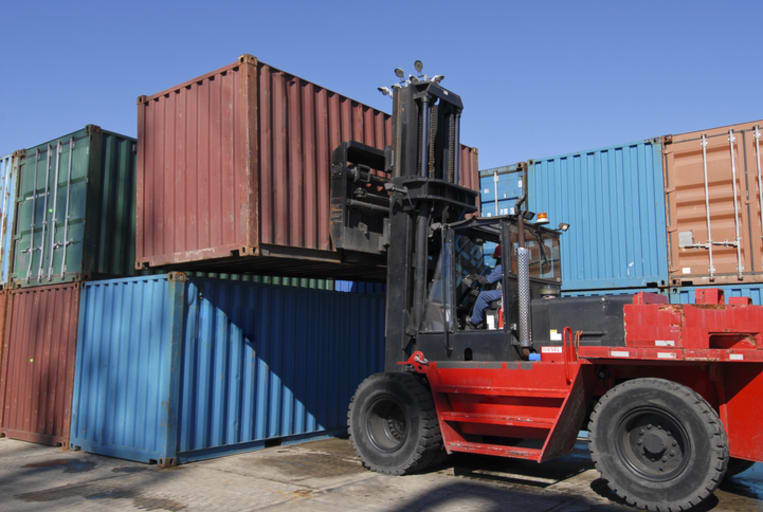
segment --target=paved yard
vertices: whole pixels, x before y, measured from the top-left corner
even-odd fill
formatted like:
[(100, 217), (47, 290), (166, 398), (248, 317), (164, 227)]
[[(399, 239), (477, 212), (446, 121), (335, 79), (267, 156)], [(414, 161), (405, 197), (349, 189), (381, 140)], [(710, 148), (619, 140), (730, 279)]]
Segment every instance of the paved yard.
[[(363, 470), (347, 440), (331, 439), (285, 447), (279, 447), (166, 469), (78, 452), (73, 452), (0, 438), (0, 511), (70, 510), (87, 511), (97, 510), (190, 511), (238, 510), (311, 511), (337, 512), (347, 510), (392, 511), (529, 511), (564, 512), (595, 510), (631, 510), (610, 501), (606, 488), (593, 469), (583, 442), (571, 456), (544, 465), (484, 457), (453, 457), (445, 466), (427, 474), (402, 477), (387, 477)], [(763, 510), (763, 465), (759, 465), (727, 483), (701, 510)]]

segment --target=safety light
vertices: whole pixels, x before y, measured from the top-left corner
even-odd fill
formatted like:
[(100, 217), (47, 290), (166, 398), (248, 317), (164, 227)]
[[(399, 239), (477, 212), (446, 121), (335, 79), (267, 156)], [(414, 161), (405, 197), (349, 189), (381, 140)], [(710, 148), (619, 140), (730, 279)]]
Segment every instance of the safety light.
[(546, 212), (541, 212), (537, 214), (536, 220), (536, 224), (547, 224), (549, 221), (548, 216)]
[(569, 228), (570, 227), (569, 223), (565, 223), (563, 222), (558, 225), (557, 230), (558, 231), (562, 232), (566, 232)]

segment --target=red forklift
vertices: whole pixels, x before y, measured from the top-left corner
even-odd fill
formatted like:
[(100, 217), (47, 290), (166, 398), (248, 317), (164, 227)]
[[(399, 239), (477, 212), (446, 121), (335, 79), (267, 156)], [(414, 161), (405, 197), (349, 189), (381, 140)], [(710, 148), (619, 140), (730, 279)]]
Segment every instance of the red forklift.
[[(383, 474), (400, 475), (423, 471), (455, 452), (483, 454), (544, 462), (571, 452), (580, 430), (589, 430), (591, 459), (611, 490), (632, 506), (655, 511), (689, 510), (710, 496), (725, 476), (738, 473), (763, 460), (763, 409), (756, 403), (763, 395), (763, 309), (746, 298), (725, 298), (721, 289), (700, 290), (693, 305), (672, 305), (660, 294), (561, 297), (560, 237), (569, 226), (546, 227), (543, 216), (528, 211), (523, 196), (510, 216), (484, 218), (477, 216), (477, 192), (459, 186), (459, 126), (463, 105), (459, 96), (441, 86), (442, 76), (424, 76), (417, 60), (415, 76), (396, 70), (400, 82), (379, 89), (393, 97), (393, 145), (382, 151), (350, 140), (334, 150), (331, 177), (331, 218), (333, 243), (348, 255), (387, 259), (387, 287), (385, 372), (370, 376), (359, 385), (349, 406), (348, 425), (351, 440), (365, 467)], [(487, 307), (479, 329), (469, 321), (494, 259), (500, 260), (499, 299)]]

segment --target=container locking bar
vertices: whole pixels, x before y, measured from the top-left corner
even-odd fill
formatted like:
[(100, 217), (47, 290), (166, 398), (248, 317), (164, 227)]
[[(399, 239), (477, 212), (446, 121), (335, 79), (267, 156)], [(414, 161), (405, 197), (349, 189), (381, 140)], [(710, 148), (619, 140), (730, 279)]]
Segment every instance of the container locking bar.
[(755, 129), (754, 136), (756, 146), (757, 166), (757, 177), (759, 193), (759, 204), (761, 219), (761, 238), (763, 238), (763, 180), (761, 176), (760, 140), (761, 136), (759, 125), (755, 125)]

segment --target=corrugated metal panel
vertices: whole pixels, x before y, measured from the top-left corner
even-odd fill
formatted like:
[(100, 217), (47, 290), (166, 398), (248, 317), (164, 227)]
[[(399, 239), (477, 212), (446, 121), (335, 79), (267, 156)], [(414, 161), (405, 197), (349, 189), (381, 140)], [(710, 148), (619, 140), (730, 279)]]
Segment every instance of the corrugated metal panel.
[(551, 226), (555, 226), (560, 222), (568, 222), (572, 226), (561, 238), (563, 290), (574, 290), (643, 287), (667, 283), (667, 265), (664, 198), (661, 156), (661, 143), (652, 141), (644, 141), (537, 160), (529, 168), (528, 186), (529, 208), (535, 212), (547, 211)]
[(726, 301), (731, 297), (751, 297), (754, 305), (763, 305), (763, 283), (755, 284), (719, 285), (715, 286), (713, 285), (694, 287), (671, 288), (670, 293), (670, 302), (676, 304), (692, 304), (695, 302), (696, 290), (708, 288), (719, 288), (723, 290)]
[(362, 378), (383, 368), (384, 297), (380, 294), (341, 293), (305, 288), (266, 285), (252, 282), (190, 277), (186, 280), (184, 273), (87, 283), (83, 292), (72, 422), (72, 445), (101, 454), (143, 461), (184, 461), (205, 458), (264, 446), (266, 439), (298, 439), (344, 430), (348, 400)]
[[(763, 120), (671, 136), (673, 141), (664, 147), (666, 201), (668, 208), (668, 235), (671, 283), (677, 285), (752, 282), (763, 281), (763, 225), (760, 171), (760, 130)], [(710, 252), (708, 248), (708, 221), (713, 242), (712, 255), (714, 271), (710, 269)], [(705, 190), (705, 165), (707, 169), (707, 204)]]
[(8, 283), (13, 251), (13, 232), (15, 212), (15, 206), (18, 184), (18, 163), (19, 151), (11, 155), (0, 157), (0, 285), (4, 286)]
[[(324, 276), (332, 268), (319, 262), (339, 263), (330, 238), (329, 213), (329, 174), (332, 152), (342, 141), (355, 140), (379, 148), (391, 143), (391, 116), (244, 55), (237, 62), (158, 94), (138, 99), (138, 164), (137, 263), (153, 266), (226, 258), (239, 259), (250, 256), (300, 259), (302, 273), (307, 272), (304, 257), (314, 260), (315, 272)], [(463, 147), (461, 183), (476, 189), (477, 150)]]
[(78, 282), (8, 291), (5, 321), (3, 336), (2, 366), (0, 370), (0, 433), (13, 438), (49, 444), (68, 444), (69, 434), (80, 287)]
[(86, 279), (96, 276), (120, 276), (134, 274), (135, 208), (135, 139), (102, 130), (96, 126), (91, 125), (81, 130), (26, 150), (20, 162), (15, 252), (12, 279), (15, 286), (28, 286)]

